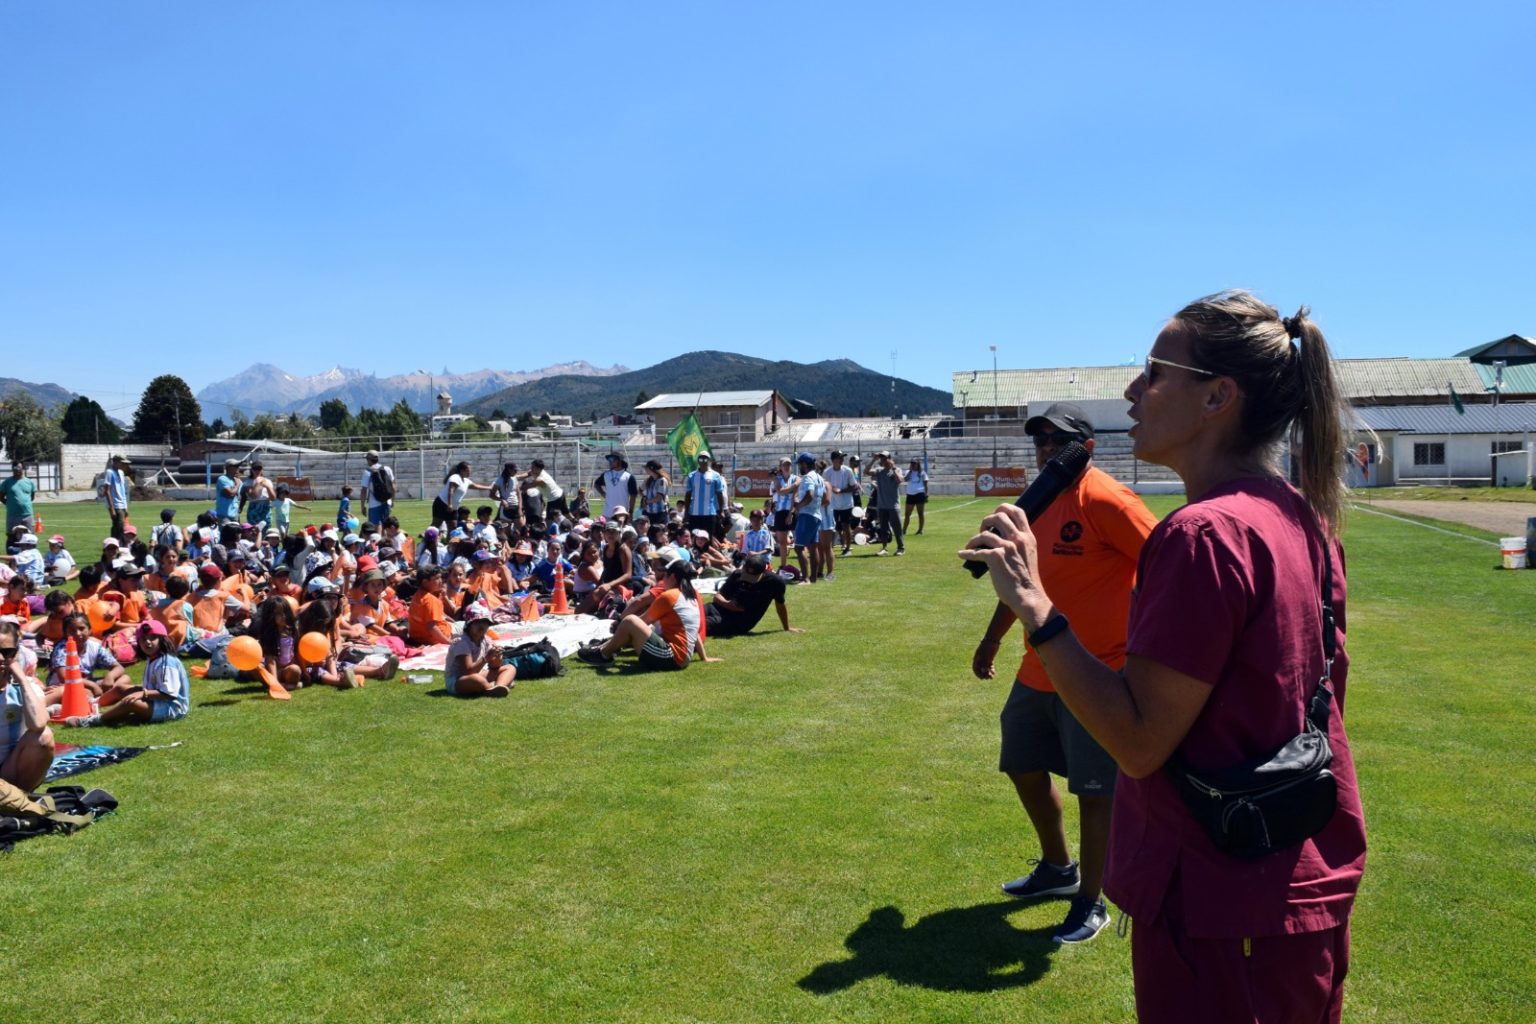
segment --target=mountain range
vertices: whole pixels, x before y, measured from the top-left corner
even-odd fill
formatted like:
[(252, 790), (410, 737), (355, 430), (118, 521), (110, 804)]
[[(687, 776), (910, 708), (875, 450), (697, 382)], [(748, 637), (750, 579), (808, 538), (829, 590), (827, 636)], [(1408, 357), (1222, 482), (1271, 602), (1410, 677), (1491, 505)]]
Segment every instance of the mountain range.
[(261, 412), (315, 414), (326, 400), (341, 399), (354, 414), (363, 406), (385, 411), (403, 398), (417, 411), (425, 412), (435, 408), (434, 391), (451, 393), (456, 406), (497, 391), (553, 375), (580, 375), (598, 378), (630, 372), (621, 365), (601, 369), (581, 360), (530, 371), (482, 370), (465, 373), (442, 373), (417, 372), (381, 377), (365, 371), (338, 366), (311, 376), (297, 377), (272, 364), (258, 363), (231, 377), (207, 385), (196, 394), (206, 420), (227, 419), (235, 408), (250, 416)]
[(78, 396), (74, 393), (54, 383), (39, 384), (12, 378), (0, 378), (0, 401), (18, 394), (27, 394), (45, 411), (51, 410), (57, 406), (67, 405)]
[(478, 413), (486, 417), (498, 410), (513, 418), (522, 413), (565, 413), (580, 418), (611, 413), (631, 414), (641, 391), (651, 398), (661, 393), (775, 389), (787, 399), (812, 404), (821, 415), (917, 415), (947, 412), (953, 407), (950, 393), (873, 371), (845, 358), (809, 364), (770, 360), (720, 351), (700, 351), (683, 355), (643, 369), (602, 376), (571, 374), (551, 375), (500, 390), (455, 407), (457, 411)]

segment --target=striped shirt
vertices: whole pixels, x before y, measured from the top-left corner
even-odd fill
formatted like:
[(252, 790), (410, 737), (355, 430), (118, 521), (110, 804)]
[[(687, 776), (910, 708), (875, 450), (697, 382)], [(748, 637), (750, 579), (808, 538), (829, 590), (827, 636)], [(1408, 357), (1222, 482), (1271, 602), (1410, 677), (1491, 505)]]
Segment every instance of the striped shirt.
[(797, 482), (797, 478), (792, 474), (776, 474), (774, 478), (774, 511), (790, 511), (792, 507), (794, 496), (793, 492), (785, 493), (778, 493), (782, 490), (793, 487)]
[(724, 503), (725, 489), (723, 477), (713, 470), (702, 472), (696, 469), (687, 478), (685, 486), (688, 502), (688, 514), (692, 516), (703, 516), (718, 515)]
[(770, 551), (772, 544), (772, 533), (766, 526), (760, 529), (744, 531), (741, 549), (744, 554), (750, 554)]

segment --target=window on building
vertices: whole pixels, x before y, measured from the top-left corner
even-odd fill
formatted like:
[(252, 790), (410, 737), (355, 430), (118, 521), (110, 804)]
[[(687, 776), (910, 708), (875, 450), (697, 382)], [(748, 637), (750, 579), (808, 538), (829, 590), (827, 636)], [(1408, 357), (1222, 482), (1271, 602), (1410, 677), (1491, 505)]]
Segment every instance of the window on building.
[(735, 427), (740, 425), (740, 411), (720, 411), (717, 415), (717, 425), (722, 426)]
[(1418, 466), (1445, 466), (1445, 442), (1430, 442), (1428, 443), (1415, 443), (1413, 447), (1413, 465)]
[(1520, 441), (1496, 441), (1491, 442), (1491, 454), (1496, 455), (1506, 453), (1524, 451)]

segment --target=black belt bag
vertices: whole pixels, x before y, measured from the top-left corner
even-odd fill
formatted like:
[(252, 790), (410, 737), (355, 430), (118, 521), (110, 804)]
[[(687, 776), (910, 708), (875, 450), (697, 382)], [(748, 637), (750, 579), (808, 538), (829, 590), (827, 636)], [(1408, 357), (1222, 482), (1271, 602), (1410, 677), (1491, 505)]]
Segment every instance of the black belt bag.
[(1200, 772), (1191, 770), (1177, 750), (1166, 767), (1185, 803), (1217, 848), (1238, 859), (1255, 859), (1293, 846), (1319, 833), (1330, 821), (1337, 809), (1337, 782), (1330, 768), (1333, 756), (1328, 738), (1332, 693), (1329, 683), (1336, 651), (1335, 620), (1331, 605), (1332, 575), (1330, 542), (1321, 529), (1324, 556), (1322, 592), (1323, 671), (1308, 705), (1304, 731), (1273, 753), (1222, 771)]

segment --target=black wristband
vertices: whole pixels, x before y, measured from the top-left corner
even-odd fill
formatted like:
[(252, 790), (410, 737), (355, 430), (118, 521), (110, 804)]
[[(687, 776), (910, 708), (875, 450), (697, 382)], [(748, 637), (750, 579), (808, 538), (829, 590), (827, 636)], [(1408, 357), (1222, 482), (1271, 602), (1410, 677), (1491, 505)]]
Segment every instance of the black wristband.
[(1027, 638), (1027, 643), (1030, 648), (1037, 649), (1043, 644), (1070, 628), (1070, 624), (1066, 616), (1058, 612), (1052, 616), (1037, 629), (1030, 633)]

